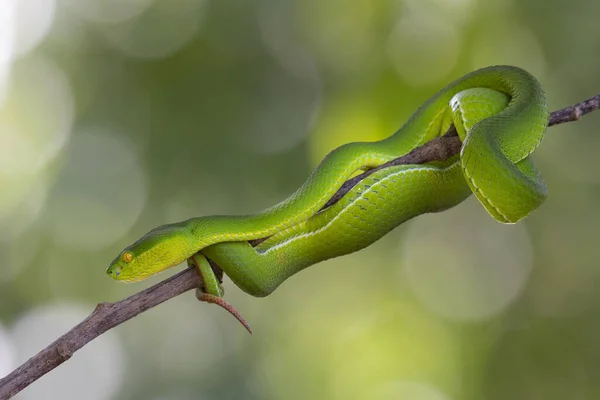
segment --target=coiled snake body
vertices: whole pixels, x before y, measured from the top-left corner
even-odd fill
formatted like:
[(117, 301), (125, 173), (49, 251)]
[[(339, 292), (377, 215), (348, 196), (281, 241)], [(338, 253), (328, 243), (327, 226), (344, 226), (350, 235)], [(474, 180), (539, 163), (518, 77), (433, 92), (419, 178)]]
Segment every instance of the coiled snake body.
[[(437, 93), (417, 110), (400, 130), (380, 142), (346, 144), (334, 150), (325, 158), (300, 189), (286, 200), (258, 214), (242, 216), (215, 216), (201, 217), (156, 228), (122, 251), (109, 266), (107, 273), (116, 280), (137, 281), (186, 261), (199, 268), (205, 283), (203, 301), (222, 296), (221, 286), (207, 259), (213, 260), (240, 289), (254, 296), (266, 296), (292, 275), (312, 264), (359, 250), (373, 243), (398, 225), (420, 214), (445, 210), (458, 204), (473, 193), (493, 218), (502, 223), (514, 223), (527, 216), (543, 202), (547, 194), (546, 186), (529, 157), (539, 144), (546, 130), (548, 113), (544, 92), (536, 78), (520, 68), (508, 66), (494, 66), (475, 71), (455, 81)], [(321, 211), (323, 206), (346, 180), (358, 171), (376, 167), (403, 155), (446, 132), (453, 124), (463, 144), (460, 154), (442, 162), (388, 167), (371, 174), (356, 185), (336, 203)], [(247, 241), (268, 238), (254, 248)]]

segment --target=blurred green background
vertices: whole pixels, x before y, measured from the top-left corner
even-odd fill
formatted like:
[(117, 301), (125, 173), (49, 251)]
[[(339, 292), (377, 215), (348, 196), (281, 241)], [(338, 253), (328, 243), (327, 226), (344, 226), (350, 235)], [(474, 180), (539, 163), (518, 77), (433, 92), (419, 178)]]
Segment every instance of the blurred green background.
[[(421, 103), (452, 80), (474, 69), (494, 64), (515, 64), (535, 74), (545, 87), (552, 111), (600, 93), (600, 2), (592, 0), (374, 0), (370, 1), (92, 0), (4, 0), (0, 2), (0, 376), (4, 375), (84, 318), (98, 302), (119, 300), (167, 276), (131, 285), (118, 284), (103, 274), (108, 264), (121, 249), (157, 225), (201, 215), (251, 213), (275, 204), (297, 189), (327, 152), (347, 141), (381, 139), (394, 132)], [(600, 274), (598, 248), (600, 216), (600, 111), (579, 121), (550, 129), (534, 158), (551, 191), (546, 203), (522, 223), (509, 227), (494, 222), (473, 198), (443, 214), (422, 216), (402, 226), (366, 250), (308, 268), (265, 299), (252, 299), (226, 280), (227, 297), (247, 318), (256, 332), (251, 338), (224, 310), (197, 302), (191, 293), (176, 298), (105, 334), (16, 398), (21, 399), (159, 400), (218, 399), (408, 399), (415, 400), (510, 399), (600, 399)]]

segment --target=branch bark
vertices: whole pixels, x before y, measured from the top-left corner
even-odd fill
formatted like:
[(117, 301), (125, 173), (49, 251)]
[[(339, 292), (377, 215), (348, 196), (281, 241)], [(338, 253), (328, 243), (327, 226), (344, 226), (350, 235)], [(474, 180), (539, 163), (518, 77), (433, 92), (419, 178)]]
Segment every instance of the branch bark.
[[(100, 303), (87, 318), (8, 375), (0, 380), (0, 400), (7, 400), (41, 377), (66, 361), (78, 350), (94, 339), (110, 329), (170, 299), (190, 290), (202, 286), (202, 279), (195, 269), (187, 269), (155, 285), (118, 302), (112, 303)], [(451, 129), (446, 135), (435, 139), (399, 158), (347, 181), (327, 203), (324, 208), (329, 206), (337, 201), (362, 179), (375, 171), (392, 165), (419, 164), (447, 159), (460, 152), (461, 144), (455, 130)], [(582, 116), (600, 108), (600, 94), (575, 105), (553, 112), (550, 117), (548, 127), (568, 122), (580, 120)]]

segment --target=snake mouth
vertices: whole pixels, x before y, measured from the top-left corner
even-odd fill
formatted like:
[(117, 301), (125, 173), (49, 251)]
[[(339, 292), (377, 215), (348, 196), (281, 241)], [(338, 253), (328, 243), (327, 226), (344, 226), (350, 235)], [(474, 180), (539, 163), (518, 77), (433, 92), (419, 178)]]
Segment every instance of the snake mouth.
[(140, 281), (147, 278), (147, 276), (127, 275), (122, 273), (122, 268), (118, 267), (110, 267), (106, 270), (106, 274), (115, 280), (120, 282), (127, 283), (132, 283)]
[(124, 272), (125, 266), (118, 264), (114, 264), (107, 267), (106, 274), (114, 280), (127, 283), (131, 282), (135, 282), (146, 278), (146, 276), (137, 276), (134, 274), (132, 275), (126, 268)]
[(113, 265), (107, 268), (106, 273), (110, 277), (115, 280), (122, 280), (121, 274), (122, 270), (122, 267), (121, 267)]

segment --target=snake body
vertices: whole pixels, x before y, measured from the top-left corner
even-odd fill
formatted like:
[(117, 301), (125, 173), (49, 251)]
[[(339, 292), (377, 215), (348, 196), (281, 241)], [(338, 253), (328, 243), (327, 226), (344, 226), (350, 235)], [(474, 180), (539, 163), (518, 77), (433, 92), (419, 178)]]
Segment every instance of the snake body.
[[(206, 259), (212, 260), (241, 289), (254, 296), (267, 296), (290, 276), (307, 267), (324, 260), (354, 252), (368, 246), (405, 221), (424, 213), (442, 211), (457, 205), (473, 193), (493, 218), (502, 223), (515, 223), (528, 215), (544, 201), (548, 190), (529, 156), (539, 144), (546, 130), (548, 112), (544, 93), (538, 81), (526, 71), (513, 66), (494, 66), (475, 71), (451, 83), (423, 104), (395, 134), (379, 142), (345, 144), (329, 153), (301, 187), (286, 200), (258, 214), (242, 216), (215, 216), (201, 217), (156, 228), (122, 251), (109, 266), (107, 273), (116, 280), (137, 281), (186, 261), (198, 267), (204, 279), (206, 292), (221, 296), (220, 285)], [(358, 171), (374, 168), (403, 155), (446, 132), (454, 124), (463, 145), (460, 154), (445, 161), (383, 168), (362, 180), (332, 206), (320, 210), (342, 184)], [(248, 241), (266, 238), (254, 248)]]

